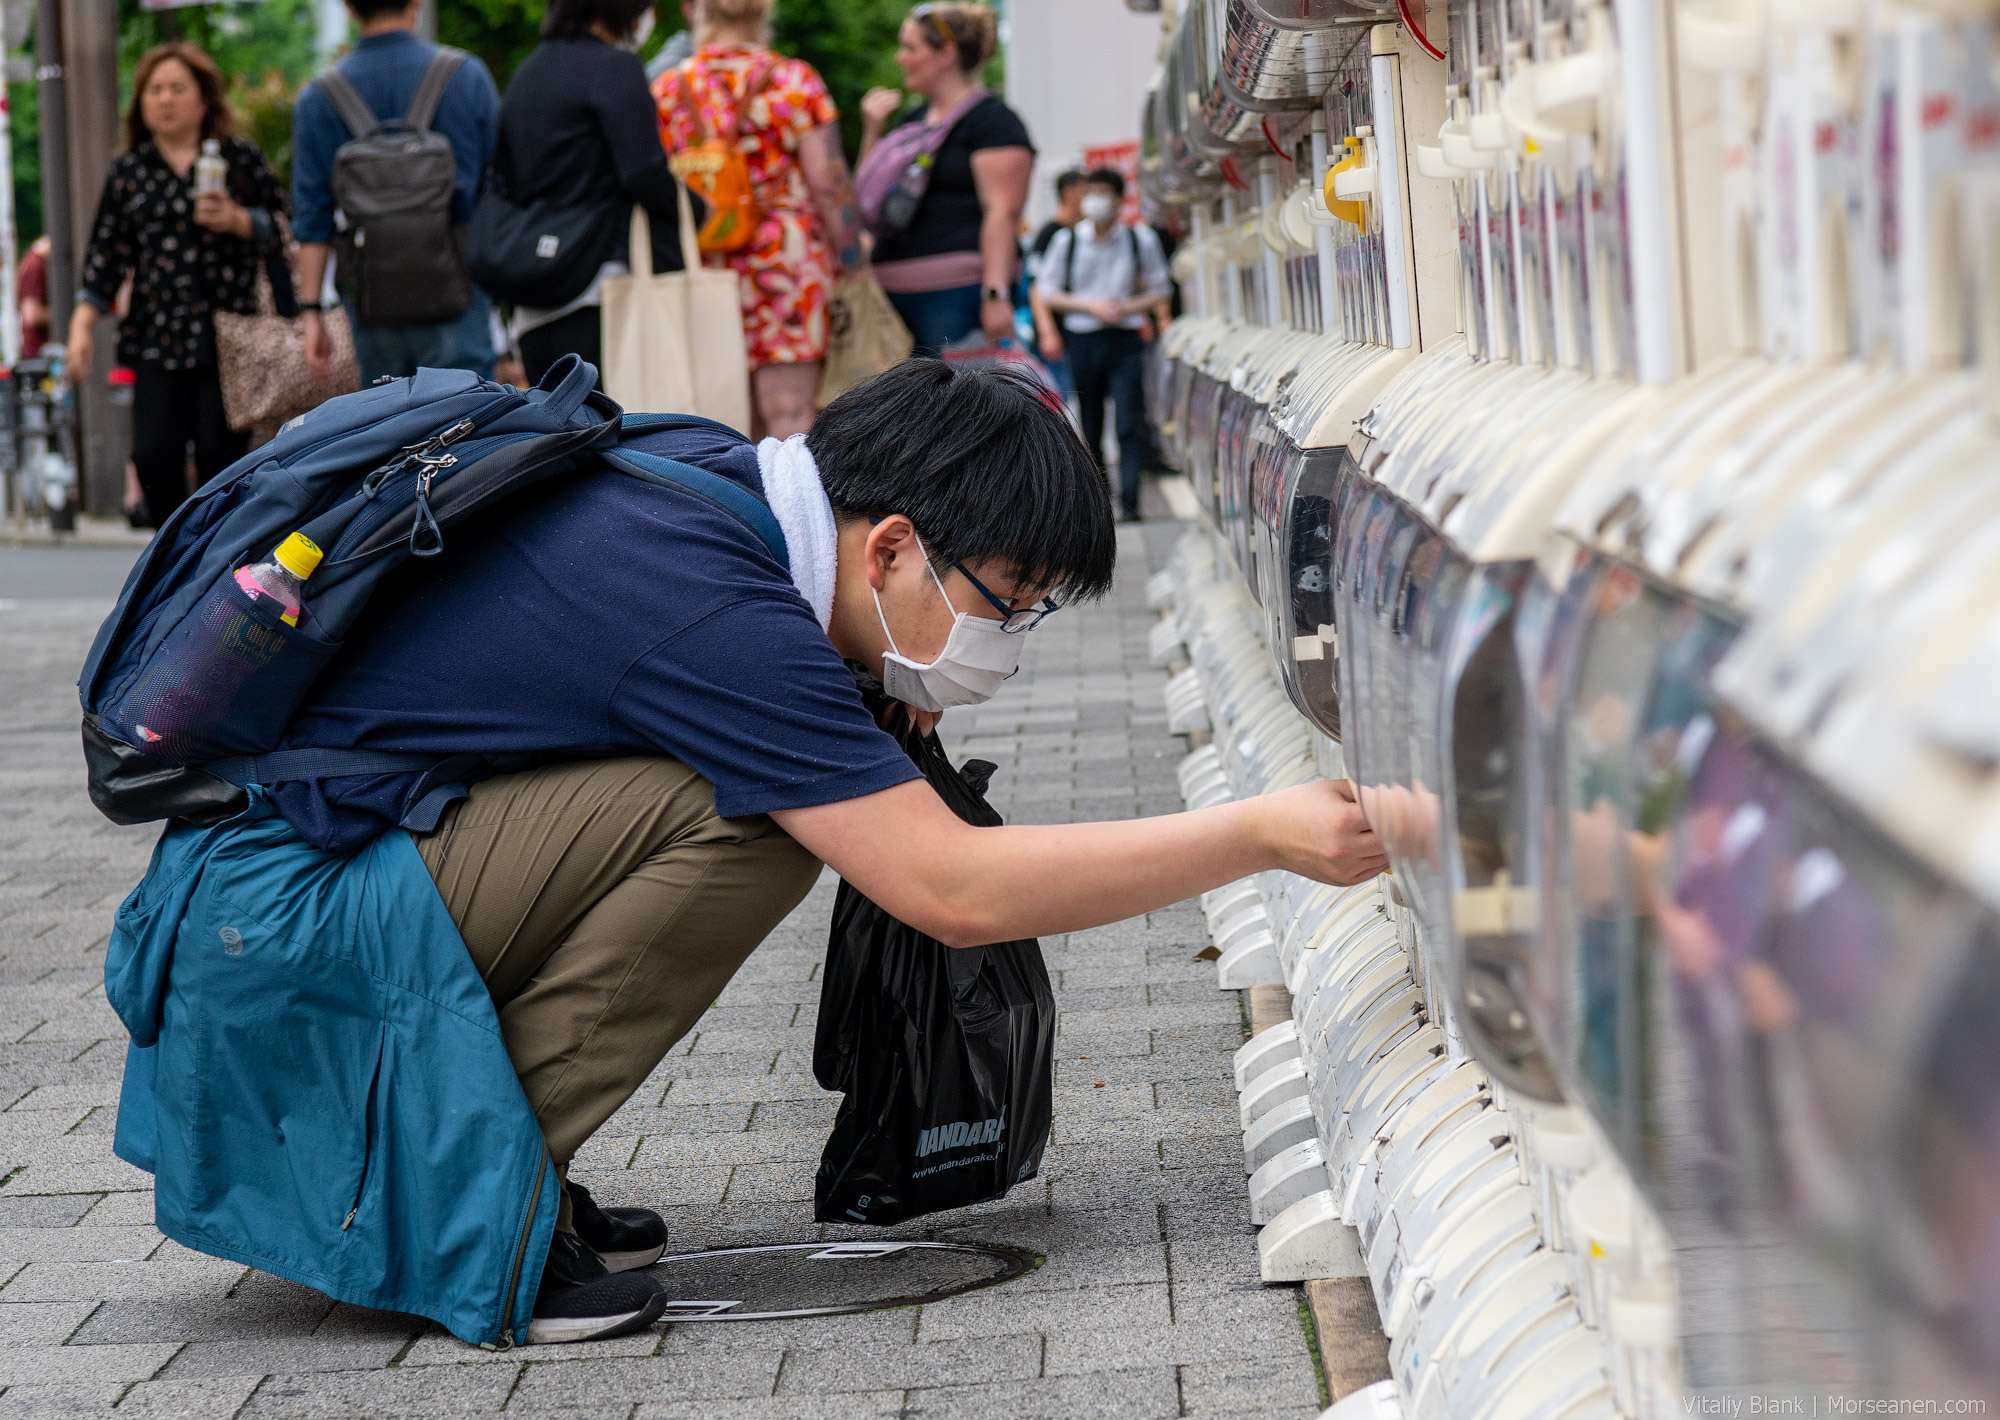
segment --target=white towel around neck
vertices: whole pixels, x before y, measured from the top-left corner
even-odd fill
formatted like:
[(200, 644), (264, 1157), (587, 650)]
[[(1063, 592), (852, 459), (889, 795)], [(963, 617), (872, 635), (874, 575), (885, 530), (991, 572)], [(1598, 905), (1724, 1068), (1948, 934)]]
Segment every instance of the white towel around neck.
[(756, 450), (766, 499), (785, 536), (792, 580), (812, 609), (823, 631), (829, 627), (834, 592), (837, 551), (837, 534), (832, 508), (803, 433), (781, 440), (766, 437)]

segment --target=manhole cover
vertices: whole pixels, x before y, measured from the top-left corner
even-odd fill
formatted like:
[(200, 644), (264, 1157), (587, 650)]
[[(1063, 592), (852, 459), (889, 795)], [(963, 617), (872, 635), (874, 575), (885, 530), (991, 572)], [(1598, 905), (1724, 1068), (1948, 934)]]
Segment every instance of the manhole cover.
[(670, 1299), (664, 1321), (742, 1321), (849, 1313), (931, 1302), (1005, 1282), (1031, 1271), (1037, 1263), (1034, 1254), (1004, 1245), (915, 1241), (771, 1244), (665, 1256), (649, 1270), (665, 1287)]

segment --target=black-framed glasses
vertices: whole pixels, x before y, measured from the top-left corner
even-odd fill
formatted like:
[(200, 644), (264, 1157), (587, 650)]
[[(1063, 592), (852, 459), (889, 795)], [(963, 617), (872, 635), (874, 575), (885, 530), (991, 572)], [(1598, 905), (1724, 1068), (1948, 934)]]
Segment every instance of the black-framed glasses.
[(1017, 634), (1032, 629), (1048, 616), (1062, 609), (1060, 604), (1048, 597), (1036, 606), (1018, 610), (990, 590), (960, 562), (952, 562), (951, 567), (962, 575), (996, 611), (1001, 612), (1001, 625), (1003, 632)]

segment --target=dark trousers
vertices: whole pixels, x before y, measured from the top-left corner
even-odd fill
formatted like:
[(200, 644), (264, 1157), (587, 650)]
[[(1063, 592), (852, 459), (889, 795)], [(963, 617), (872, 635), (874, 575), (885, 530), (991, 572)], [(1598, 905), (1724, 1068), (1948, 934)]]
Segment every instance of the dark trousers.
[(602, 389), (602, 340), (601, 307), (588, 304), (558, 319), (525, 332), (519, 336), (518, 343), (529, 386), (537, 386), (548, 369), (565, 354), (574, 353), (599, 369), (598, 387)]
[(1120, 503), (1126, 515), (1138, 515), (1140, 477), (1148, 461), (1148, 446), (1144, 426), (1143, 391), (1144, 344), (1139, 332), (1118, 327), (1090, 332), (1065, 332), (1064, 338), (1077, 392), (1084, 441), (1102, 467), (1105, 405), (1107, 398), (1113, 402), (1120, 463)]
[(132, 460), (152, 521), (159, 526), (187, 498), (186, 464), (190, 444), (194, 452), (198, 487), (244, 454), (248, 435), (229, 428), (223, 404), (218, 371), (214, 366), (171, 370), (153, 361), (136, 364), (132, 409), (133, 433)]

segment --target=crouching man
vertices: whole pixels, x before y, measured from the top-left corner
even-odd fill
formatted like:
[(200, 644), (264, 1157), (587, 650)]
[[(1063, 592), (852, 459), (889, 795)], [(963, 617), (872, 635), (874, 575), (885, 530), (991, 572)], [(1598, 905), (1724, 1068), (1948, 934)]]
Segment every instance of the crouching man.
[(1345, 784), (1322, 783), (1203, 811), (1114, 823), (976, 828), (955, 817), (864, 707), (855, 676), (865, 673), (924, 720), (993, 695), (1038, 622), (1112, 582), (1113, 511), (1091, 455), (1034, 388), (1003, 375), (914, 360), (854, 390), (825, 410), (809, 435), (759, 446), (705, 423), (641, 436), (623, 446), (711, 470), (763, 501), (783, 532), (784, 561), (738, 507), (600, 465), (537, 486), (455, 528), (442, 554), (412, 561), (382, 586), (289, 723), (283, 749), (448, 755), (449, 773), (321, 771), (250, 787), (243, 811), (211, 828), (176, 820), (116, 924), (106, 987), (134, 1035), (115, 1144), (121, 1157), (156, 1173), (159, 1226), (185, 1245), (285, 1275), (353, 1303), (428, 1315), (469, 1341), (498, 1345), (603, 1338), (648, 1325), (667, 1299), (643, 1271), (667, 1243), (658, 1213), (601, 1207), (565, 1176), (568, 1162), (688, 1031), (760, 940), (801, 900), (824, 863), (900, 919), (956, 947), (1076, 931), (1149, 911), (1266, 868), (1351, 884), (1385, 863)]

